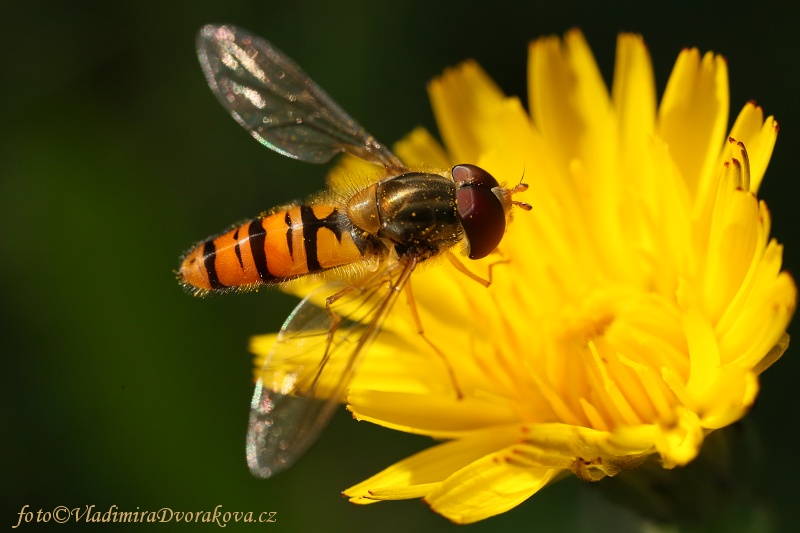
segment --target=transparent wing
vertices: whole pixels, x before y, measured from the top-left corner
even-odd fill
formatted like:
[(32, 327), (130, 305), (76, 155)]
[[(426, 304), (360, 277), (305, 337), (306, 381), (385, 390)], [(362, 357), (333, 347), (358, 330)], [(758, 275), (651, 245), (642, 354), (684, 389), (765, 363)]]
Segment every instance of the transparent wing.
[(264, 145), (286, 156), (314, 163), (324, 163), (338, 153), (347, 152), (368, 161), (398, 170), (406, 168), (395, 155), (368, 133), (337, 104), (288, 57), (267, 41), (236, 27), (207, 25), (200, 32), (197, 39), (197, 53), (207, 81), (222, 104), (240, 124)]
[[(339, 283), (328, 284), (314, 291), (297, 306), (284, 324), (270, 353), (266, 359), (252, 399), (246, 447), (248, 465), (253, 475), (266, 478), (290, 467), (311, 447), (332, 418), (369, 344), (374, 338), (418, 261), (413, 257), (401, 262), (393, 263), (364, 280), (349, 286)], [(324, 304), (325, 298), (334, 294), (336, 299), (327, 311)]]

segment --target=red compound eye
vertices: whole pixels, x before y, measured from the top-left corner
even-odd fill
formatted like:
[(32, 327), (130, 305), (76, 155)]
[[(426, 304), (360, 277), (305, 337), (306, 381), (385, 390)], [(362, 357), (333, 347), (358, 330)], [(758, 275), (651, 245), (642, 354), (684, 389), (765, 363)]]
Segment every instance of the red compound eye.
[(472, 165), (464, 164), (453, 167), (452, 176), (458, 187), (456, 193), (458, 214), (469, 245), (469, 259), (480, 259), (491, 253), (501, 241), (505, 231), (506, 219), (505, 211), (501, 202), (492, 189), (500, 186), (495, 178), (482, 168)]

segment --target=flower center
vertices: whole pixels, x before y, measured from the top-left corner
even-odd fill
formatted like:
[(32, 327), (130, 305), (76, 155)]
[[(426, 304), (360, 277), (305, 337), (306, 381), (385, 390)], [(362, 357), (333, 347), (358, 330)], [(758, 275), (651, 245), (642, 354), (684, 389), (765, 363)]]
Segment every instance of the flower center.
[(518, 397), (525, 420), (540, 422), (561, 422), (608, 431), (619, 425), (640, 424), (657, 416), (654, 407), (647, 399), (651, 380), (660, 376), (660, 368), (666, 365), (675, 368), (669, 356), (680, 351), (668, 346), (656, 349), (653, 345), (652, 334), (670, 332), (681, 324), (664, 315), (665, 302), (656, 295), (645, 293), (640, 288), (629, 286), (608, 286), (592, 290), (563, 304), (560, 310), (553, 313), (539, 324), (540, 329), (534, 336), (540, 341), (522, 356), (522, 364), (525, 372), (530, 378)]

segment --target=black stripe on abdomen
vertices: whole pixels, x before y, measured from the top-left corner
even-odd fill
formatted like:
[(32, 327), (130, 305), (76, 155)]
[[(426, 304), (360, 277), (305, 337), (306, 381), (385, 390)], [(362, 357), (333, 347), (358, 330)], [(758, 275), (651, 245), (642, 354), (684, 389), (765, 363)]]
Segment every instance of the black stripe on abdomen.
[(240, 243), (239, 242), (239, 232), (241, 228), (237, 228), (234, 233), (233, 236), (235, 243), (234, 251), (240, 266), (240, 268), (244, 269), (243, 259), (242, 259)]
[(313, 211), (312, 207), (305, 205), (300, 205), (300, 211), (303, 235), (303, 239), (306, 255), (306, 265), (309, 272), (315, 272), (322, 269), (318, 259), (317, 250), (317, 233), (319, 221)]
[(285, 217), (284, 221), (287, 227), (287, 231), (286, 235), (287, 241), (287, 246), (290, 257), (294, 258), (293, 251), (293, 230), (290, 213), (289, 211), (286, 211)]
[(222, 289), (225, 287), (219, 280), (215, 265), (216, 251), (213, 239), (210, 239), (205, 242), (203, 249), (203, 265), (206, 271), (211, 289), (216, 290)]
[(251, 252), (256, 269), (262, 281), (266, 282), (275, 278), (268, 270), (266, 253), (265, 248), (266, 232), (262, 224), (262, 219), (256, 219), (251, 222), (248, 227), (248, 235)]

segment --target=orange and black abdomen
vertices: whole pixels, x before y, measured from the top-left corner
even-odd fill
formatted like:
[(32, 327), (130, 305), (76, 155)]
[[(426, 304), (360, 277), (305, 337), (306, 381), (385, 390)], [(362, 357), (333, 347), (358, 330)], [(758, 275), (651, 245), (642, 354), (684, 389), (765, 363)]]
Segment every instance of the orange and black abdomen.
[(232, 288), (247, 288), (262, 284), (275, 284), (307, 274), (361, 261), (366, 249), (356, 244), (350, 230), (351, 225), (336, 207), (323, 205), (301, 205), (254, 219), (227, 232), (201, 243), (184, 256), (179, 272), (180, 282), (200, 294), (209, 291), (220, 291)]

